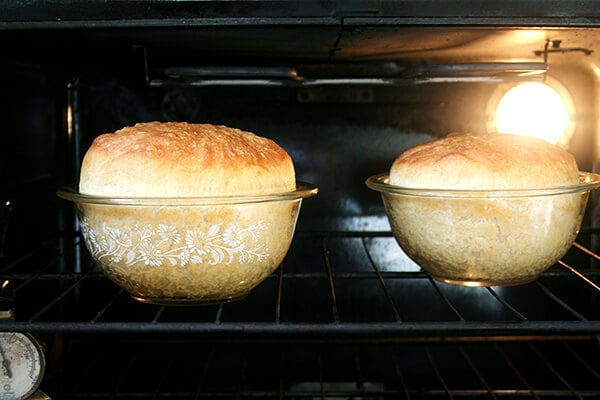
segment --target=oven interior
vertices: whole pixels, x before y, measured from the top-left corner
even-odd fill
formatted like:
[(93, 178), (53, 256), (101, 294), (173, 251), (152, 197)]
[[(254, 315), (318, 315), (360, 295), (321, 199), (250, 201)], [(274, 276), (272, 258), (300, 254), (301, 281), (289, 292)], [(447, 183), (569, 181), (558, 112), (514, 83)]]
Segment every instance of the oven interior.
[[(0, 233), (1, 331), (32, 332), (45, 347), (46, 367), (40, 389), (51, 398), (150, 398), (173, 399), (219, 398), (412, 399), (439, 398), (600, 398), (600, 282), (598, 264), (598, 203), (593, 192), (577, 243), (562, 260), (533, 283), (506, 287), (465, 287), (435, 282), (402, 252), (392, 236), (379, 194), (364, 186), (367, 176), (387, 171), (395, 157), (411, 145), (453, 132), (488, 132), (491, 100), (499, 90), (523, 81), (557, 80), (572, 97), (574, 129), (566, 144), (584, 171), (596, 171), (598, 148), (599, 31), (587, 1), (576, 12), (557, 2), (555, 13), (530, 12), (525, 1), (479, 9), (426, 2), (353, 2), (328, 6), (320, 2), (225, 2), (108, 2), (83, 8), (67, 2), (51, 7), (35, 1), (3, 4), (4, 16), (0, 16), (0, 78), (2, 93), (0, 148)], [(201, 122), (239, 127), (274, 139), (293, 156), (298, 179), (318, 185), (320, 194), (303, 202), (292, 245), (282, 265), (246, 298), (232, 303), (196, 307), (165, 307), (135, 302), (100, 272), (85, 249), (72, 205), (56, 196), (57, 188), (77, 181), (82, 156), (95, 136), (138, 122), (155, 120)]]

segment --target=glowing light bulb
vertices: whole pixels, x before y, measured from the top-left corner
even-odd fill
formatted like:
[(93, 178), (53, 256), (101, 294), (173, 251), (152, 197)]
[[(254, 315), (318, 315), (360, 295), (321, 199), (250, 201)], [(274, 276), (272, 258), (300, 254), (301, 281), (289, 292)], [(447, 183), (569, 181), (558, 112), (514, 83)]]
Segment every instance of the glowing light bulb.
[(499, 102), (496, 111), (496, 131), (500, 133), (507, 133), (527, 135), (537, 137), (553, 143), (559, 143), (565, 134), (571, 123), (569, 108), (559, 93), (551, 87), (543, 83), (537, 82), (530, 82), (517, 85), (507, 91)]

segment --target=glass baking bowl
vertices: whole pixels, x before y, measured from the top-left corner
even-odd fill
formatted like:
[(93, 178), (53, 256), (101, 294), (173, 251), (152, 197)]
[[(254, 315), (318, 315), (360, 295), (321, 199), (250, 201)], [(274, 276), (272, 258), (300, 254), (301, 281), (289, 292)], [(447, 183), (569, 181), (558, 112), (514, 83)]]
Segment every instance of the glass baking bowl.
[(278, 194), (214, 197), (178, 198), (111, 198), (80, 194), (75, 186), (61, 188), (57, 193), (59, 197), (74, 202), (85, 244), (92, 257), (108, 277), (139, 301), (164, 305), (196, 305), (222, 303), (242, 299), (279, 266), (287, 252), (291, 243), (302, 199), (315, 195), (319, 189), (308, 183), (298, 182), (296, 191)]
[(372, 175), (365, 183), (368, 187), (381, 193), (385, 210), (394, 236), (404, 252), (433, 278), (446, 283), (468, 286), (501, 286), (523, 284), (537, 279), (541, 273), (556, 263), (571, 247), (580, 229), (590, 191), (600, 187), (600, 175), (580, 171), (580, 184), (544, 189), (518, 190), (445, 190), (408, 188), (391, 185), (387, 174)]

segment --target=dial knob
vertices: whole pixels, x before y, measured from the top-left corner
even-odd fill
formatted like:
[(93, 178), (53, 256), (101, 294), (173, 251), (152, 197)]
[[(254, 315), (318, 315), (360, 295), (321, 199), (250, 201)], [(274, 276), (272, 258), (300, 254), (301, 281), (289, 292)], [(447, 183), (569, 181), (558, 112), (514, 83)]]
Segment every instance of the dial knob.
[(34, 337), (26, 333), (10, 332), (0, 332), (0, 398), (5, 399), (26, 399), (32, 395), (37, 389), (43, 377), (45, 363), (45, 359), (42, 347)]

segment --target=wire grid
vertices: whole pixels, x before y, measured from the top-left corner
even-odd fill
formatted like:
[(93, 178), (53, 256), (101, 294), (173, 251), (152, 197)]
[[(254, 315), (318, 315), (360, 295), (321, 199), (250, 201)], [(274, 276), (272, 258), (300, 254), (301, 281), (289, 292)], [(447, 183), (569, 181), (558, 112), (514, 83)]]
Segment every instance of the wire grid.
[(105, 277), (90, 260), (82, 268), (80, 273), (71, 272), (69, 266), (80, 250), (81, 240), (76, 240), (72, 248), (51, 243), (16, 260), (8, 271), (0, 272), (0, 280), (10, 282), (2, 296), (10, 295), (14, 302), (15, 320), (2, 322), (5, 330), (22, 330), (47, 332), (64, 331), (168, 332), (177, 331), (223, 334), (324, 335), (377, 336), (426, 334), (443, 335), (500, 333), (527, 334), (538, 332), (597, 334), (600, 330), (600, 304), (599, 271), (593, 264), (599, 257), (580, 244), (576, 244), (569, 253), (585, 260), (585, 266), (572, 266), (568, 256), (536, 281), (529, 284), (512, 287), (491, 287), (467, 288), (436, 282), (421, 270), (409, 267), (399, 271), (379, 263), (372, 245), (379, 240), (394, 240), (389, 233), (343, 233), (299, 234), (283, 264), (245, 299), (236, 302), (202, 307), (167, 307), (138, 303)]
[(41, 388), (54, 398), (126, 398), (164, 399), (237, 398), (317, 399), (329, 398), (378, 399), (440, 399), (457, 398), (527, 399), (563, 398), (593, 399), (600, 397), (600, 350), (595, 340), (537, 341), (508, 341), (413, 343), (374, 345), (339, 344), (331, 345), (275, 344), (261, 345), (201, 344), (191, 341), (141, 341), (136, 339), (111, 341), (94, 339), (70, 341), (62, 368), (51, 367)]
[[(77, 274), (68, 267), (82, 243), (77, 241), (73, 248), (48, 243), (20, 259), (0, 279), (9, 281), (14, 301), (15, 321), (3, 321), (4, 329), (35, 331), (44, 338), (59, 337), (60, 357), (49, 362), (42, 389), (54, 399), (140, 399), (268, 398), (285, 399), (493, 399), (600, 398), (600, 348), (598, 344), (600, 291), (595, 287), (599, 275), (588, 249), (577, 244), (563, 261), (536, 282), (513, 288), (462, 288), (437, 282), (418, 269), (392, 270), (381, 261), (374, 242), (393, 240), (389, 234), (325, 233), (300, 235), (284, 264), (247, 298), (238, 302), (204, 307), (165, 307), (138, 303), (110, 281), (89, 260)], [(583, 267), (570, 261), (582, 255), (590, 262)], [(48, 341), (49, 352), (54, 353), (52, 341)]]

